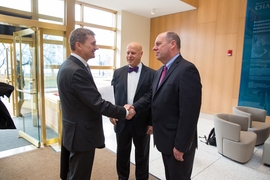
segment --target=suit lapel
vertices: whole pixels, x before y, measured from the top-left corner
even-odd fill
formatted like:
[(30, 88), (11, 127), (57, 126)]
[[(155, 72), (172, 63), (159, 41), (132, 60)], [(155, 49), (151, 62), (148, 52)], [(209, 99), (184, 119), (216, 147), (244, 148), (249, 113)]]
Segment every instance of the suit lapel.
[(153, 95), (157, 92), (158, 88), (159, 79), (160, 79), (162, 71), (162, 67), (159, 69), (158, 69), (156, 77), (153, 82), (152, 87), (154, 94)]
[(147, 73), (147, 69), (143, 67), (145, 66), (142, 64), (141, 74), (140, 75), (138, 83), (134, 97), (134, 99), (139, 90), (142, 85), (145, 78), (145, 76)]
[(160, 83), (160, 87), (163, 85), (170, 76), (177, 66), (180, 60), (178, 57), (172, 64), (171, 66), (167, 72), (161, 84)]
[(88, 69), (85, 67), (85, 66), (80, 60), (73, 56), (69, 56), (69, 59), (76, 63), (77, 64), (82, 68), (86, 70), (90, 77), (93, 82), (94, 86), (97, 88), (93, 78), (92, 74), (90, 74), (92, 72), (89, 73)]
[(172, 64), (168, 71), (167, 72), (164, 78), (159, 87), (158, 86), (159, 80), (162, 72), (163, 66), (158, 70), (158, 73), (157, 77), (159, 78), (156, 78), (155, 87), (156, 88), (154, 92), (155, 92), (154, 95), (158, 92), (161, 87), (162, 89), (163, 84), (167, 82), (166, 81), (170, 76), (175, 69), (178, 65), (181, 59), (181, 55), (179, 55)]
[(128, 70), (128, 66), (125, 67), (127, 68), (123, 68), (121, 73), (119, 73), (124, 75), (120, 77), (124, 78), (122, 79), (123, 83), (125, 96), (124, 95), (126, 103), (127, 101), (127, 87), (128, 81), (127, 83)]

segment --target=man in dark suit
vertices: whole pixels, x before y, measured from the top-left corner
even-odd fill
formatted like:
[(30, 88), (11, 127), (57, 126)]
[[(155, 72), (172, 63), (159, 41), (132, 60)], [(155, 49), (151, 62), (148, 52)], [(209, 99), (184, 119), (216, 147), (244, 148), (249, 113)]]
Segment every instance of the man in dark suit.
[[(128, 121), (124, 118), (116, 120), (110, 117), (111, 122), (115, 125), (116, 138), (117, 142), (117, 171), (119, 179), (124, 180), (128, 180), (130, 171), (130, 157), (132, 142), (133, 141), (135, 148), (135, 165), (136, 163), (135, 175), (137, 180), (148, 180), (149, 174), (149, 150), (150, 134), (152, 134), (152, 126), (150, 108), (142, 113), (138, 114)], [(132, 104), (148, 92), (150, 88), (156, 71), (146, 66), (141, 63), (141, 58), (143, 54), (142, 47), (138, 42), (132, 42), (127, 46), (127, 50), (126, 57), (128, 65), (122, 67), (116, 70), (115, 70), (112, 81), (111, 83), (114, 89), (115, 104), (122, 106), (126, 104)]]
[(94, 81), (89, 67), (87, 63), (88, 60), (95, 57), (95, 51), (99, 48), (96, 44), (95, 35), (90, 29), (78, 28), (71, 32), (69, 40), (70, 48), (72, 53), (61, 66), (58, 73), (57, 80), (58, 88), (62, 110), (62, 126), (63, 124), (62, 134), (61, 168), (61, 173), (60, 175), (62, 179), (77, 180), (90, 180), (95, 151), (95, 148), (101, 148), (105, 147), (104, 140), (104, 136), (102, 122), (102, 115), (117, 118), (124, 118), (129, 119), (136, 113), (127, 106), (123, 107), (114, 105), (103, 99), (98, 91)]
[(180, 53), (180, 38), (175, 32), (164, 32), (157, 36), (153, 49), (156, 53), (157, 59), (165, 65), (158, 70), (153, 82), (150, 92), (133, 104), (134, 108), (138, 114), (151, 105), (152, 115), (153, 130), (154, 138), (154, 142), (157, 148), (162, 154), (166, 177), (166, 180), (183, 180), (190, 179), (192, 171), (196, 146), (197, 148), (197, 122), (199, 117), (201, 102), (201, 85), (199, 72), (194, 65), (183, 58)]

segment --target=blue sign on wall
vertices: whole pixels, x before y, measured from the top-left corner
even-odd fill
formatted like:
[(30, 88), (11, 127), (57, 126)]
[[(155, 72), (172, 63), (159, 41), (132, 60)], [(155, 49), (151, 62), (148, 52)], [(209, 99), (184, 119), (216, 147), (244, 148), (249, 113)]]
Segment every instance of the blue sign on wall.
[(267, 110), (267, 115), (270, 115), (270, 0), (248, 0), (247, 3), (246, 19), (244, 39), (244, 44), (242, 66), (241, 79), (240, 86), (239, 99), (238, 106), (248, 106)]

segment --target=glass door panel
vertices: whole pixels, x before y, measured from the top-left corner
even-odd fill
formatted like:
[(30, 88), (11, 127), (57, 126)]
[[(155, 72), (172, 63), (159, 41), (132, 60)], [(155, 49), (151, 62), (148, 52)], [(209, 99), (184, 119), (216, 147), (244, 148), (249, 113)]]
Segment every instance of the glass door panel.
[(44, 87), (45, 116), (46, 122), (45, 120), (46, 128), (46, 136), (42, 132), (42, 137), (46, 137), (46, 145), (52, 145), (53, 148), (57, 148), (59, 146), (54, 146), (57, 142), (59, 145), (61, 141), (62, 129), (62, 115), (59, 96), (58, 95), (57, 83), (56, 77), (61, 64), (65, 60), (65, 56), (66, 52), (65, 53), (64, 33), (59, 31), (44, 30), (39, 34), (42, 39), (40, 46), (43, 52), (40, 58), (41, 71), (40, 72), (43, 76), (43, 83), (40, 87)]
[(14, 92), (15, 96), (14, 100), (15, 115), (18, 119), (18, 127), (20, 136), (26, 139), (35, 145), (39, 147), (40, 145), (40, 126), (38, 104), (38, 86), (37, 77), (38, 71), (37, 67), (36, 44), (36, 32), (34, 28), (32, 29), (27, 29), (19, 31), (13, 33), (13, 59), (12, 57), (13, 64), (13, 68), (15, 72), (13, 73), (14, 79), (14, 85), (15, 89)]
[[(0, 43), (0, 82), (2, 82), (13, 86), (12, 75), (12, 67), (11, 69), (12, 63), (11, 59), (12, 55), (11, 53), (12, 49), (12, 41), (7, 40), (5, 41), (2, 39)], [(6, 96), (4, 96), (0, 97), (1, 99), (4, 103), (7, 108), (10, 112), (10, 114), (14, 114), (14, 108), (12, 108), (14, 103), (14, 95), (12, 92), (11, 95), (8, 99)], [(16, 127), (16, 122), (15, 125)]]
[(1, 42), (0, 45), (0, 82), (8, 83), (11, 82), (11, 68), (8, 68), (10, 63), (10, 44)]

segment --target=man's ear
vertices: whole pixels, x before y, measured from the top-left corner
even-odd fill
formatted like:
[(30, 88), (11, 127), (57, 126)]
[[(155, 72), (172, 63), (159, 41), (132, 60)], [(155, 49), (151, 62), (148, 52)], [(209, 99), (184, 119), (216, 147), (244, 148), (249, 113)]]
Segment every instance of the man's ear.
[(82, 44), (80, 42), (76, 42), (75, 45), (76, 49), (81, 50), (82, 48)]
[(175, 48), (178, 46), (176, 46), (176, 42), (177, 41), (173, 40), (170, 42), (173, 50)]

